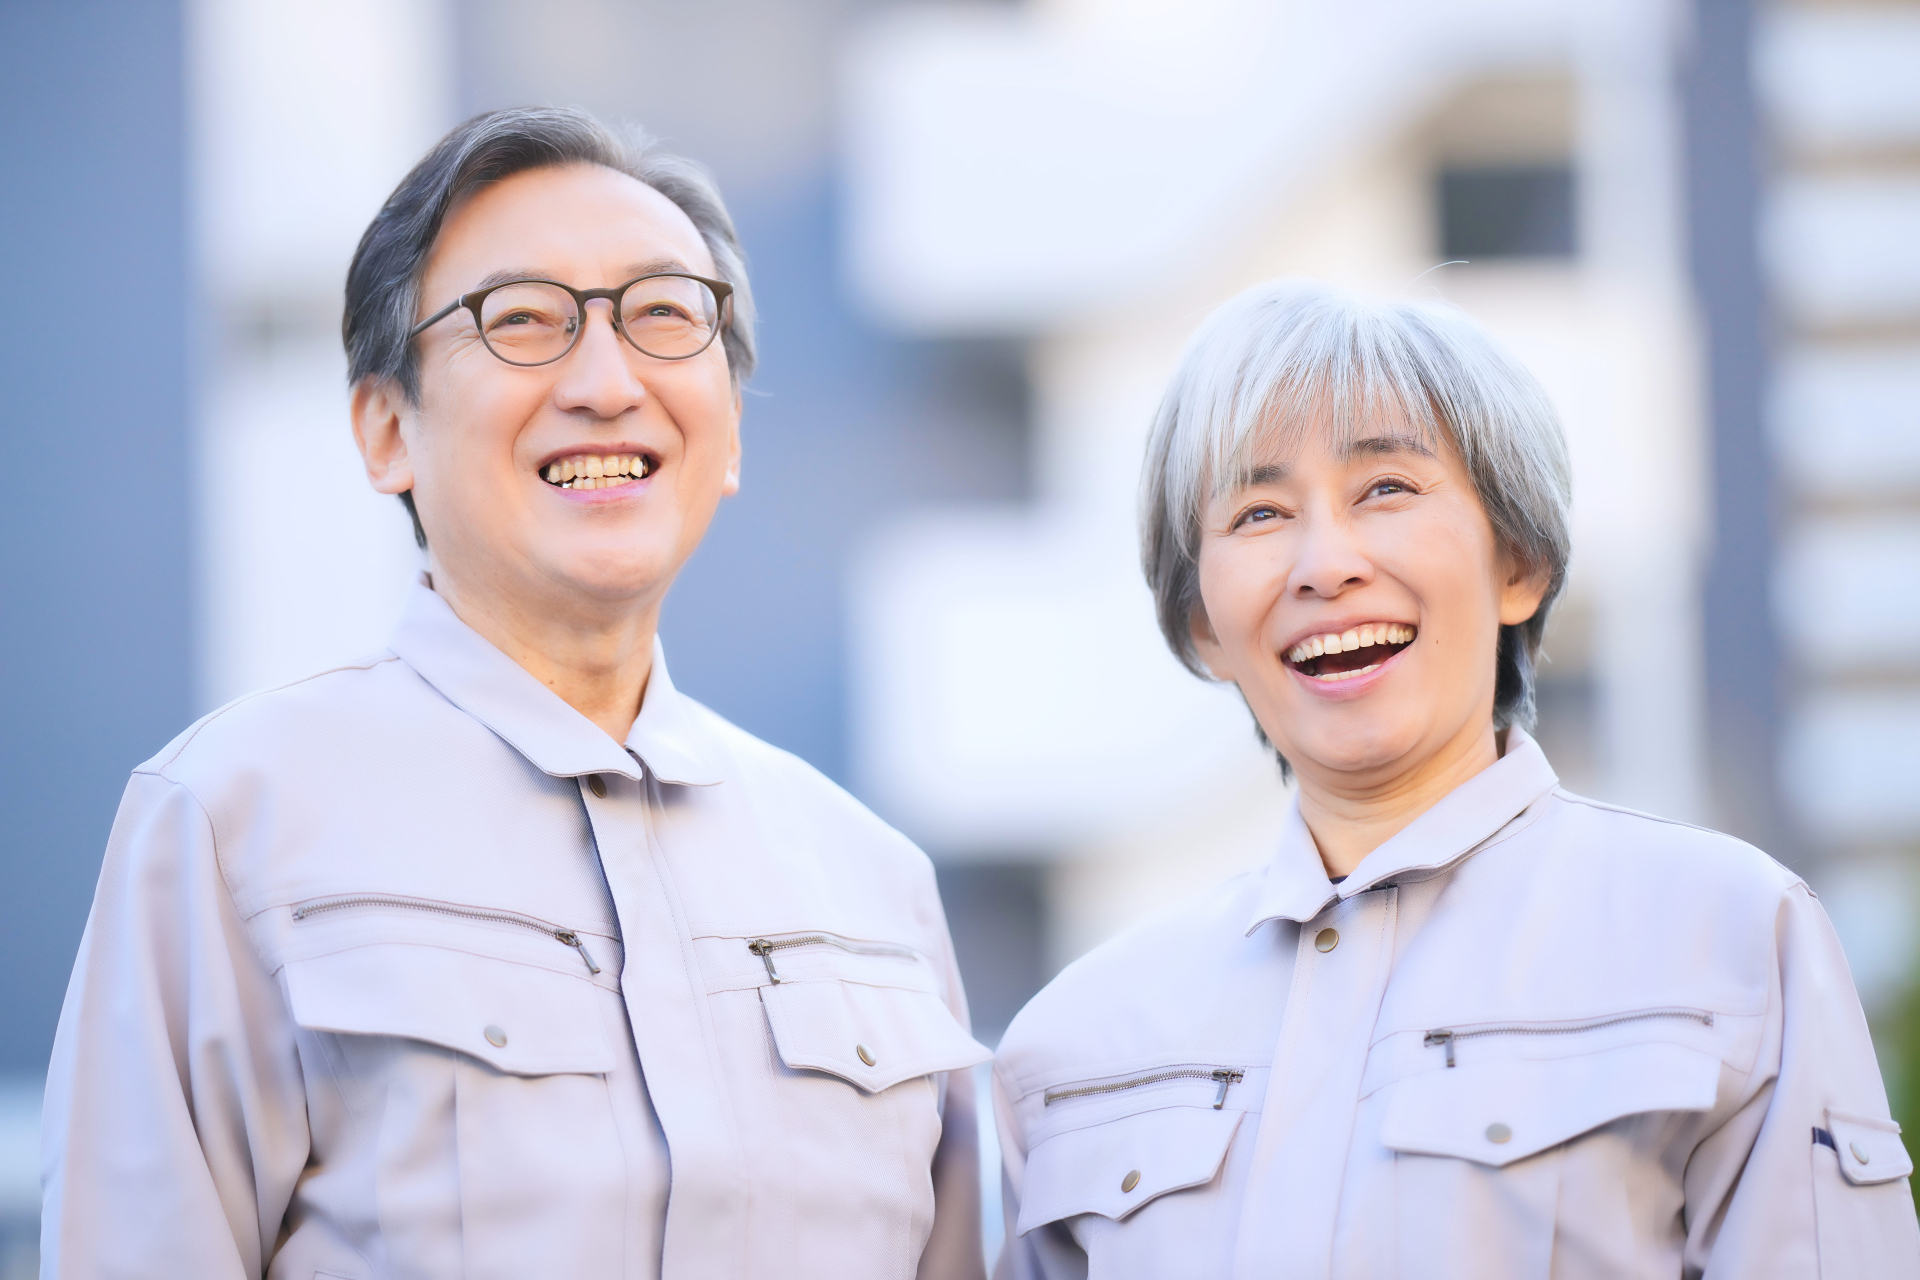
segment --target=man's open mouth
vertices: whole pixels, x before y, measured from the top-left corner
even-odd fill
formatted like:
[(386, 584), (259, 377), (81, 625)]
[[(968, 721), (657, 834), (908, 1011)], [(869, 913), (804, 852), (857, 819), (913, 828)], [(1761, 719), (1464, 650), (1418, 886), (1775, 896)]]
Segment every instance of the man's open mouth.
[(581, 453), (549, 463), (542, 474), (545, 482), (559, 488), (578, 490), (611, 488), (635, 482), (650, 475), (656, 467), (654, 460), (643, 454), (590, 455)]
[(1312, 636), (1298, 643), (1284, 655), (1287, 664), (1315, 680), (1329, 682), (1351, 679), (1371, 672), (1413, 641), (1418, 631), (1413, 626), (1395, 623), (1374, 623), (1340, 632)]

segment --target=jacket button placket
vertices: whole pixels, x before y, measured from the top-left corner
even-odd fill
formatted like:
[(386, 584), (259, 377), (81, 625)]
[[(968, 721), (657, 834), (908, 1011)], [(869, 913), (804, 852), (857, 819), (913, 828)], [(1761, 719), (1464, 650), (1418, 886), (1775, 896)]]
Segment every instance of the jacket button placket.
[(1260, 1125), (1246, 1203), (1263, 1208), (1242, 1218), (1234, 1276), (1323, 1280), (1331, 1274), (1334, 1235), (1363, 1072), (1392, 954), (1398, 889), (1386, 888), (1353, 895), (1298, 926), (1294, 971)]

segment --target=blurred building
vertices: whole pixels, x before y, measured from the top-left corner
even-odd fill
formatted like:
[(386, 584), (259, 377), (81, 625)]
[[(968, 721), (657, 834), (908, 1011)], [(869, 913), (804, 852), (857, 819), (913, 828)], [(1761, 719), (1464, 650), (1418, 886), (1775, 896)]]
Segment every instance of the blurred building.
[[(1765, 555), (1732, 556), (1722, 580), (1768, 605), (1775, 642), (1773, 730), (1782, 815), (1845, 939), (1869, 1010), (1891, 1027), (1914, 986), (1920, 881), (1920, 673), (1920, 73), (1920, 5), (1796, 2), (1761, 10), (1754, 25), (1758, 189), (1757, 258), (1765, 307), (1756, 314), (1769, 375), (1735, 391), (1752, 428), (1747, 459), (1750, 512), (1766, 514)], [(1920, 1124), (1920, 1095), (1907, 1086), (1908, 1125)], [(1888, 1060), (1912, 1083), (1920, 1061)]]

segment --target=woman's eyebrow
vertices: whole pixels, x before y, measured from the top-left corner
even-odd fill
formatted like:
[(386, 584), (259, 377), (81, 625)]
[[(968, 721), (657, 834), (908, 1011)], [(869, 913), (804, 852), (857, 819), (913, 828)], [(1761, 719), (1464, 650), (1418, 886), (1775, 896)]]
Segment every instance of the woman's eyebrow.
[(1436, 455), (1427, 444), (1414, 436), (1370, 436), (1348, 442), (1341, 450), (1347, 460), (1351, 461), (1363, 458), (1397, 454), (1409, 454), (1431, 459)]
[(1252, 466), (1239, 474), (1235, 485), (1236, 490), (1279, 483), (1285, 480), (1290, 473), (1290, 467), (1283, 464), (1266, 463)]

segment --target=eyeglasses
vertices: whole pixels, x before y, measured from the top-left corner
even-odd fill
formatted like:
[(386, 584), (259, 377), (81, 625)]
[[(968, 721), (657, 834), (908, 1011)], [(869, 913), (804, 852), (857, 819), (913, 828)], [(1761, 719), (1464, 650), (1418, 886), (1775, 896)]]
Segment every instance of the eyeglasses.
[(681, 273), (658, 273), (641, 276), (618, 287), (584, 290), (545, 280), (510, 281), (465, 294), (409, 331), (408, 341), (462, 307), (472, 314), (485, 347), (496, 357), (514, 366), (539, 366), (561, 359), (578, 343), (587, 302), (598, 298), (611, 301), (613, 327), (635, 350), (662, 360), (684, 360), (702, 353), (722, 330), (721, 310), (734, 290), (729, 283)]

